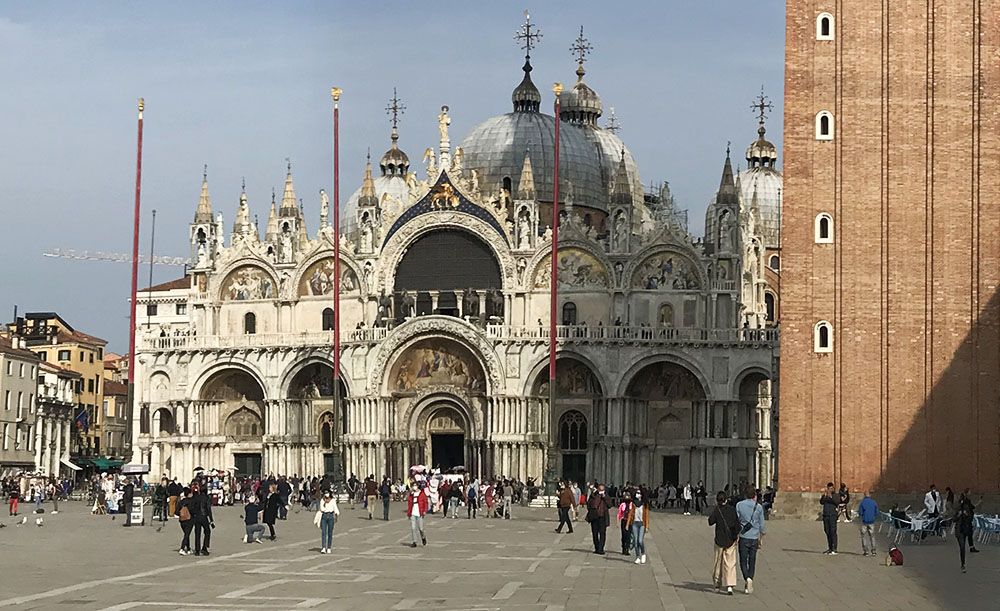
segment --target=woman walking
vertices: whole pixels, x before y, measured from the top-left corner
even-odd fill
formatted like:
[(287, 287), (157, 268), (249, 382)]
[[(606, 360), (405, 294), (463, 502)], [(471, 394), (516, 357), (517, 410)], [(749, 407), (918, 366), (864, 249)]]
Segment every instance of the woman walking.
[(630, 523), (628, 519), (629, 514), (632, 508), (632, 502), (630, 492), (625, 492), (618, 507), (617, 519), (620, 525), (621, 537), (621, 543), (622, 555), (629, 555), (631, 548), (631, 530)]
[(314, 522), (321, 530), (321, 548), (320, 553), (325, 554), (331, 553), (333, 532), (336, 518), (340, 514), (336, 499), (328, 488), (323, 493), (322, 499), (315, 517)]
[(709, 526), (715, 526), (715, 559), (713, 571), (713, 584), (717, 592), (725, 587), (728, 595), (732, 595), (737, 578), (736, 569), (737, 547), (740, 531), (740, 522), (734, 507), (728, 503), (725, 492), (718, 492), (716, 499), (717, 503), (715, 509), (708, 519)]
[(180, 500), (177, 504), (178, 517), (183, 536), (179, 552), (180, 555), (190, 555), (192, 552), (190, 548), (190, 537), (194, 524), (190, 507), (192, 500), (192, 491), (190, 487), (185, 487), (182, 492), (182, 496)]
[(268, 495), (264, 503), (263, 520), (268, 527), (269, 531), (269, 539), (273, 541), (276, 537), (274, 526), (279, 514), (280, 510), (284, 505), (281, 495), (277, 491), (277, 485), (272, 483), (268, 488)]
[(649, 525), (649, 508), (641, 489), (637, 489), (634, 494), (632, 505), (627, 517), (627, 523), (630, 524), (632, 545), (635, 553), (635, 564), (645, 564), (647, 560), (644, 543), (644, 537)]

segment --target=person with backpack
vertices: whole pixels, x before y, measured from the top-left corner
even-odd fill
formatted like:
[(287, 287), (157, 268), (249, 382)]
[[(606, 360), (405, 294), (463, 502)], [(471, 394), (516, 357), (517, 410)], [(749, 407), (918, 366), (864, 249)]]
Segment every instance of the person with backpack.
[(390, 507), (391, 497), (392, 495), (391, 482), (387, 476), (384, 476), (379, 489), (379, 494), (382, 500), (383, 512), (383, 517), (384, 521), (389, 521)]
[(959, 544), (962, 573), (966, 573), (966, 555), (965, 545), (967, 540), (969, 547), (970, 553), (978, 553), (979, 551), (975, 546), (973, 536), (974, 526), (975, 506), (972, 502), (969, 496), (969, 489), (965, 489), (959, 498), (956, 513), (955, 534)]
[(475, 519), (477, 516), (478, 505), (479, 485), (478, 480), (473, 480), (467, 488), (465, 498), (466, 498), (467, 514), (468, 519)]
[(182, 488), (180, 500), (176, 504), (177, 513), (183, 536), (179, 551), (179, 555), (190, 555), (192, 552), (190, 548), (190, 535), (194, 525), (190, 508), (192, 500), (192, 490), (188, 487)]
[(738, 549), (741, 572), (745, 580), (745, 594), (752, 594), (754, 590), (753, 581), (755, 575), (756, 555), (763, 547), (763, 538), (766, 533), (763, 509), (758, 500), (756, 490), (751, 486), (747, 486), (746, 498), (738, 503), (735, 508), (740, 524), (739, 545)]
[(735, 509), (727, 501), (726, 493), (719, 491), (716, 497), (717, 505), (708, 519), (708, 524), (715, 527), (715, 559), (713, 571), (713, 584), (717, 592), (725, 588), (728, 594), (732, 595), (737, 580), (736, 571), (737, 543), (740, 537), (740, 522)]
[(830, 482), (826, 485), (826, 489), (820, 499), (820, 503), (822, 507), (822, 519), (824, 530), (826, 536), (828, 548), (824, 553), (830, 555), (837, 555), (837, 527), (839, 496), (835, 493), (834, 484)]
[(868, 492), (866, 491), (862, 500), (858, 507), (858, 514), (862, 523), (860, 529), (861, 539), (863, 551), (863, 556), (870, 556), (875, 557), (876, 553), (874, 538), (874, 525), (878, 515), (878, 505), (870, 496)]

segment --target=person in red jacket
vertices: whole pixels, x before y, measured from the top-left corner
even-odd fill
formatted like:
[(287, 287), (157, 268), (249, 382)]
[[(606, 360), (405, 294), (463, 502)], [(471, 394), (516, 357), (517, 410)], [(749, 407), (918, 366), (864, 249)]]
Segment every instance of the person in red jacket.
[(412, 540), (411, 547), (415, 548), (417, 544), (418, 533), (423, 546), (426, 545), (427, 541), (424, 531), (424, 523), (423, 518), (428, 509), (428, 498), (426, 492), (415, 483), (411, 484), (411, 491), (407, 498), (407, 515), (409, 519)]

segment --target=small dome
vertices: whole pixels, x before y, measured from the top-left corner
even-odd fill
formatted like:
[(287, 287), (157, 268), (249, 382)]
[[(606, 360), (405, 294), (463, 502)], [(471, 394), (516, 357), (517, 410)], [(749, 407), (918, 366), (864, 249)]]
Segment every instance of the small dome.
[(765, 139), (765, 128), (762, 122), (758, 130), (759, 138), (748, 147), (746, 153), (746, 157), (750, 168), (759, 167), (774, 167), (778, 157), (776, 148), (772, 143)]
[[(409, 190), (405, 180), (405, 174), (384, 175), (373, 178), (374, 191), (385, 214), (390, 207), (405, 207), (409, 200)], [(352, 234), (357, 227), (357, 214), (360, 200), (364, 194), (365, 186), (361, 185), (341, 206), (341, 225), (343, 233)]]
[(512, 101), (515, 112), (538, 112), (541, 104), (541, 96), (538, 89), (533, 83), (530, 77), (530, 73), (532, 68), (527, 58), (523, 67), (524, 76), (520, 84), (516, 87), (512, 93)]
[(581, 64), (577, 70), (578, 80), (572, 89), (562, 96), (560, 114), (561, 118), (565, 121), (575, 124), (595, 126), (597, 120), (602, 114), (602, 104), (599, 95), (583, 81), (584, 70)]
[(397, 138), (394, 133), (391, 148), (386, 151), (380, 159), (379, 164), (382, 176), (405, 176), (409, 169), (409, 161), (408, 157), (397, 145)]

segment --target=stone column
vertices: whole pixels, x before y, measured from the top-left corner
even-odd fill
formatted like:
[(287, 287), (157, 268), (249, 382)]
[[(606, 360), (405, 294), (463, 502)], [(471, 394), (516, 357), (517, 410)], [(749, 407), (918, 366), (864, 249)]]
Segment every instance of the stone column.
[(438, 308), (438, 304), (440, 293), (439, 291), (429, 291), (430, 296), (432, 304), (430, 313), (434, 314)]

